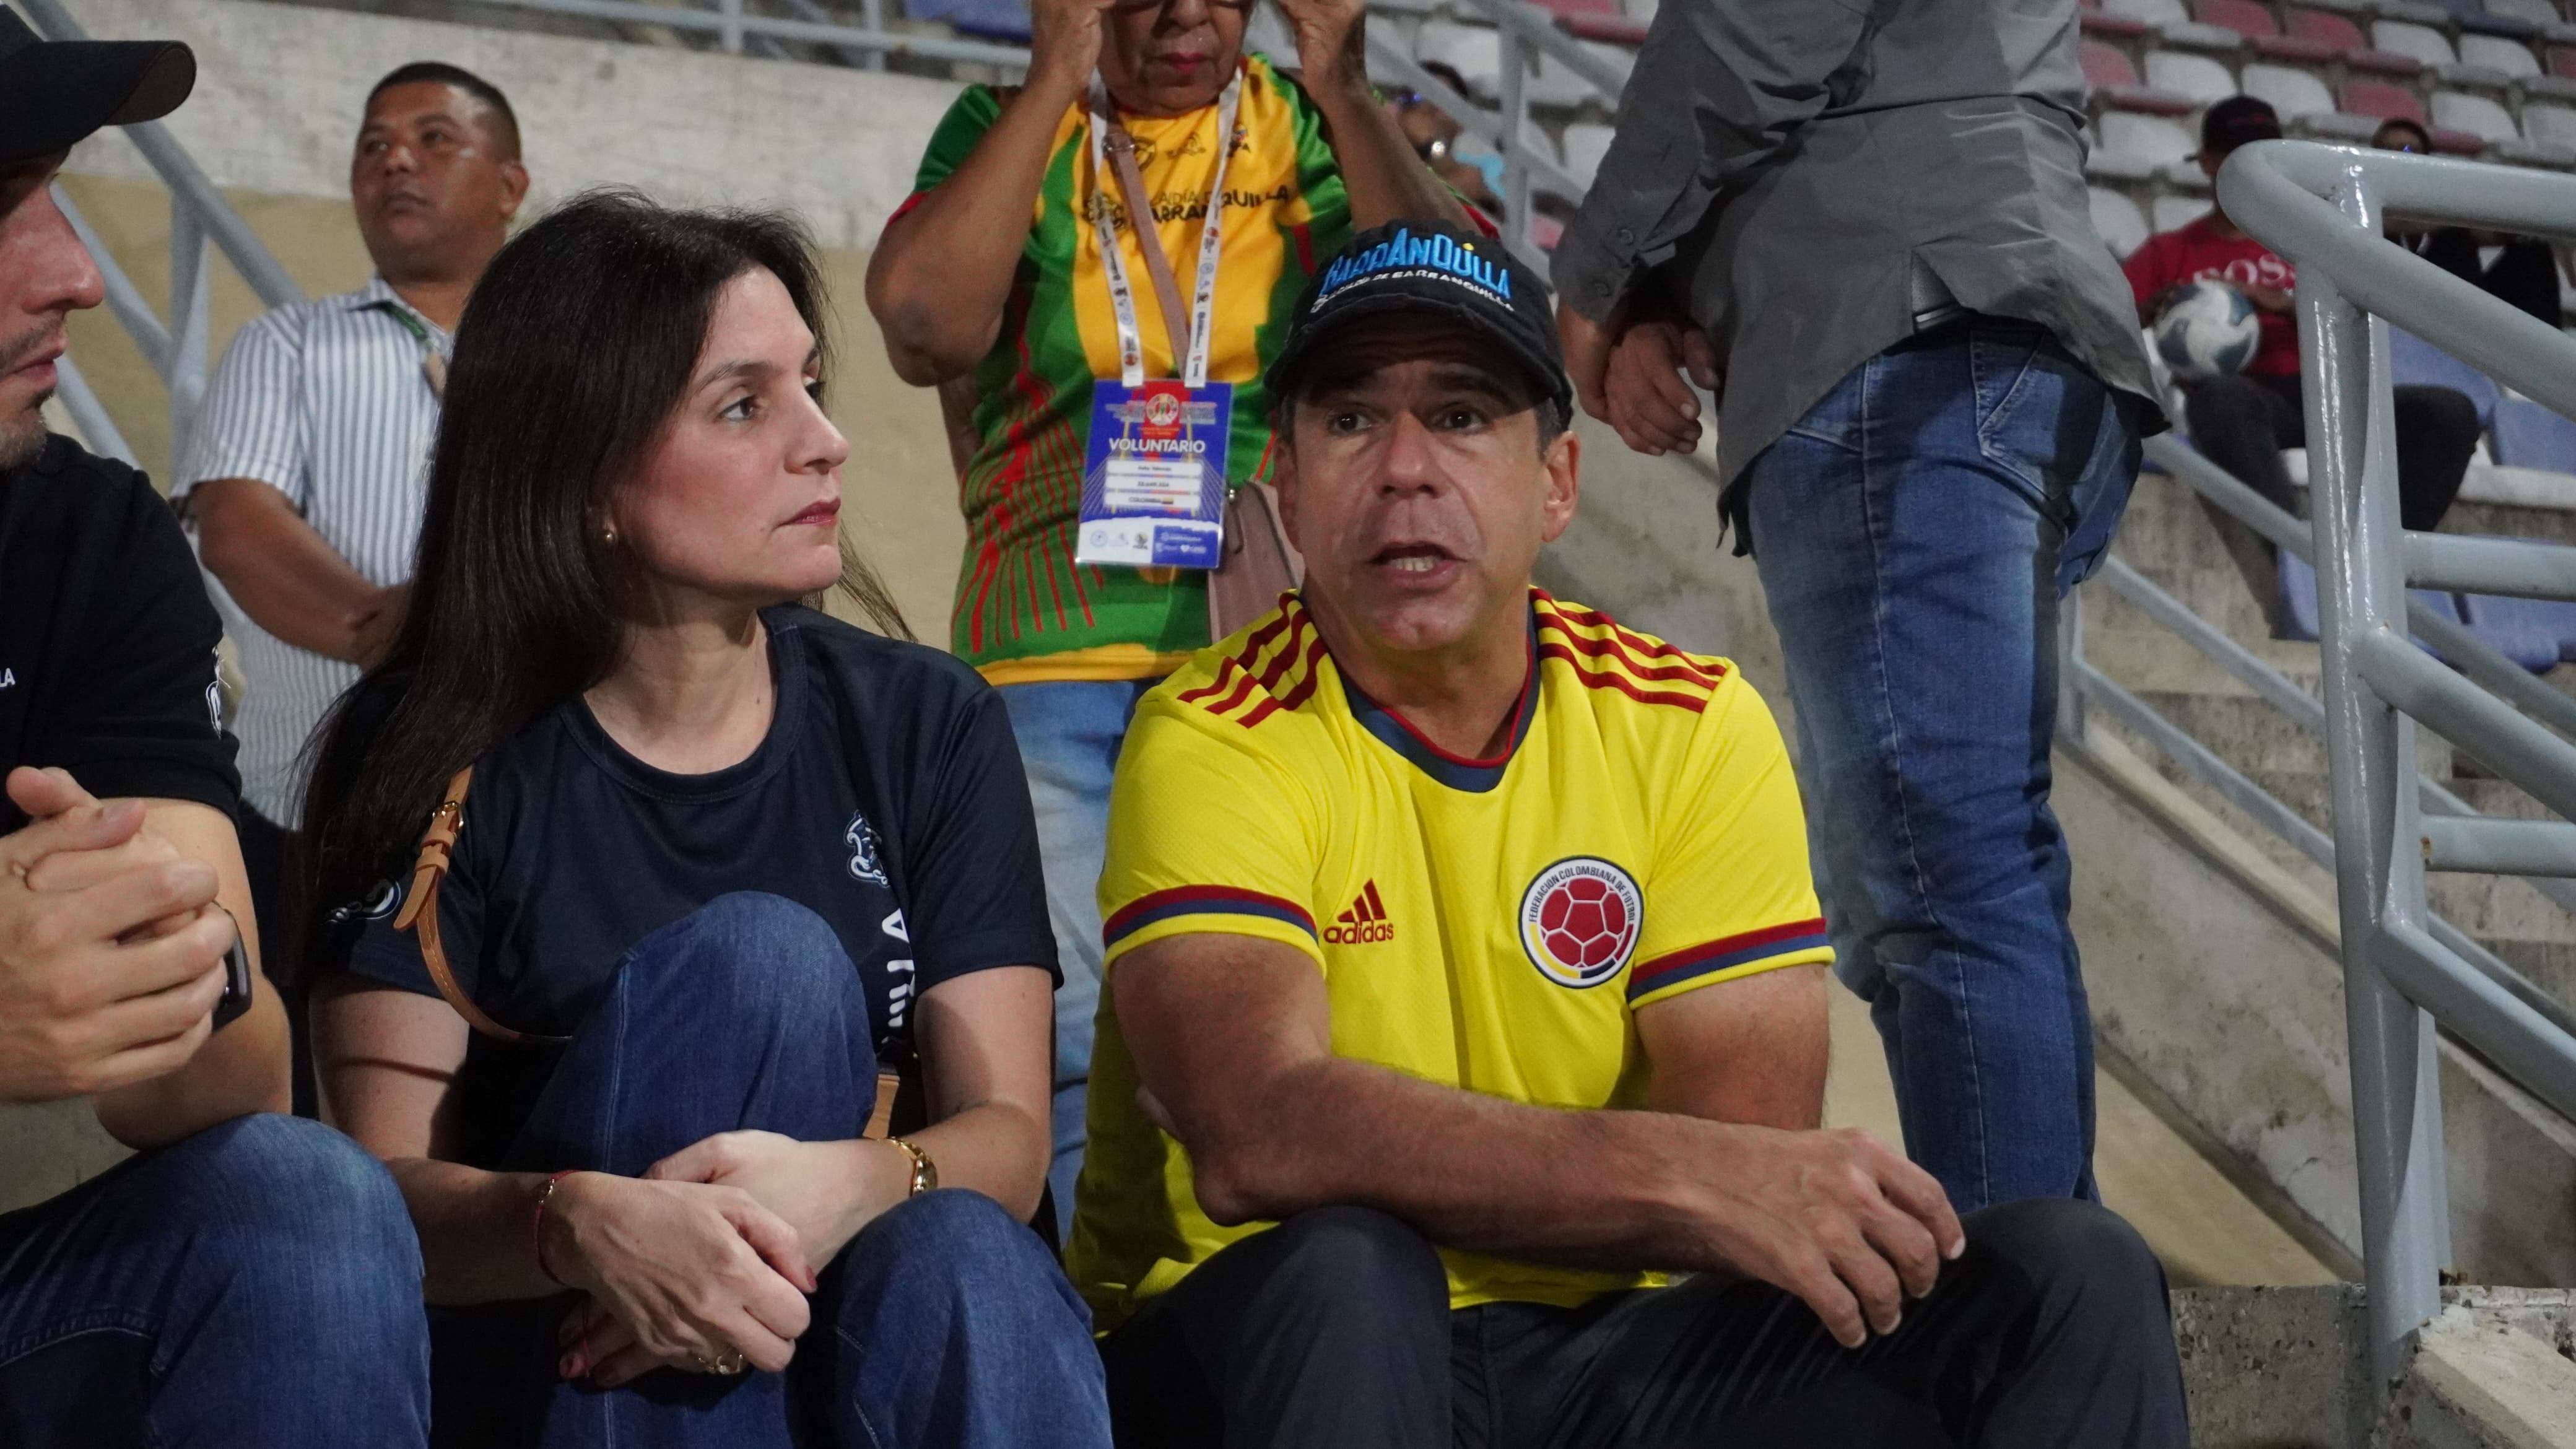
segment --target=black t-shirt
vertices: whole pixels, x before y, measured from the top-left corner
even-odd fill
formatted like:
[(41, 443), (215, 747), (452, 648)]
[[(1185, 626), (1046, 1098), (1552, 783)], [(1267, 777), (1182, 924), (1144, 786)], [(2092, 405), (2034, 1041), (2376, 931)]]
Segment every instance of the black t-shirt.
[[(912, 1002), (936, 984), (984, 968), (1025, 964), (1057, 972), (1027, 783), (1001, 699), (972, 670), (941, 652), (864, 632), (804, 608), (764, 610), (777, 700), (769, 734), (748, 759), (720, 771), (684, 777), (650, 767), (618, 746), (577, 698), (478, 761), (439, 906), (443, 945), (460, 986), (497, 1022), (527, 1033), (569, 1035), (595, 1005), (622, 956), (642, 938), (726, 893), (759, 890), (807, 905), (831, 925), (861, 976), (881, 1060), (909, 1053)], [(477, 1038), (457, 1083), (459, 1160), (483, 1167), (502, 1163), (559, 1052)], [(347, 961), (354, 973), (425, 994), (434, 993), (413, 934), (391, 929), (405, 884), (367, 903)]]
[[(91, 455), (68, 439), (52, 435), (33, 460), (0, 474), (0, 774), (21, 764), (67, 768), (93, 795), (188, 799), (234, 815), (240, 792), (232, 739), (220, 729), (215, 651), (222, 630), (188, 545), (171, 510), (139, 470)], [(25, 815), (0, 796), (0, 834), (23, 827)]]

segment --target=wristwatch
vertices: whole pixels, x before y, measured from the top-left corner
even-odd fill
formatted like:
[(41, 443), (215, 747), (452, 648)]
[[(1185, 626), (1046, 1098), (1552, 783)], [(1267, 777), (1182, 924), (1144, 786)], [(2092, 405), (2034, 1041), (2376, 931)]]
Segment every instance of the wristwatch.
[(920, 1147), (902, 1138), (890, 1137), (886, 1141), (907, 1155), (912, 1161), (912, 1174), (907, 1198), (938, 1189), (939, 1184), (938, 1173), (935, 1163)]

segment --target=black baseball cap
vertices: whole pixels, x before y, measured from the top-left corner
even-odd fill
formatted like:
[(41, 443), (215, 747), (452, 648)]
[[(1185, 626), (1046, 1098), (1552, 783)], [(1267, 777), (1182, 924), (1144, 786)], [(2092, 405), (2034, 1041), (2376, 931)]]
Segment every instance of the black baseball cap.
[(2283, 132), (2277, 113), (2270, 104), (2254, 96), (2240, 95), (2219, 101), (2208, 107), (2201, 122), (2201, 144), (2204, 151), (2225, 153), (2249, 142), (2282, 138)]
[(1439, 317), (1462, 325), (1486, 339), (1525, 374), (1542, 397), (1551, 398), (1570, 415), (1572, 396), (1547, 288), (1498, 238), (1433, 222), (1405, 221), (1378, 227), (1357, 235), (1310, 278), (1291, 315), (1287, 336), (1264, 378), (1271, 397), (1282, 402), (1294, 396), (1303, 375), (1350, 325), (1372, 317), (1408, 313)]
[(102, 127), (155, 120), (175, 110), (191, 92), (196, 74), (195, 57), (186, 45), (172, 41), (44, 41), (14, 10), (0, 4), (0, 166), (9, 166), (64, 150)]

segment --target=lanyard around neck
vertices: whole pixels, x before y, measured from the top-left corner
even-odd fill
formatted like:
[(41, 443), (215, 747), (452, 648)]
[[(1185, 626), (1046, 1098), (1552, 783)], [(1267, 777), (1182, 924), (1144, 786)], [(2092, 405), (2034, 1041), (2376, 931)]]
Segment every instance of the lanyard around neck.
[[(1104, 84), (1095, 75), (1091, 90), (1090, 146), (1094, 171), (1094, 219), (1118, 332), (1122, 383), (1132, 389), (1145, 381), (1141, 335), (1137, 320), (1134, 289), (1101, 191), (1114, 175), (1133, 231), (1164, 306), (1184, 383), (1194, 388), (1206, 385), (1213, 326), (1212, 306), (1220, 257), (1225, 174), (1234, 144), (1242, 81), (1240, 69), (1224, 89), (1219, 102), (1218, 149), (1202, 231), (1194, 295), (1185, 350), (1171, 305), (1179, 295), (1159, 239), (1156, 220), (1133, 161), (1133, 141), (1118, 120)], [(1118, 153), (1115, 167), (1108, 156), (1113, 146)]]
[(389, 316), (414, 338), (422, 350), (422, 372), (434, 398), (442, 401), (447, 372), (447, 361), (426, 324), (398, 300), (383, 299), (369, 305)]

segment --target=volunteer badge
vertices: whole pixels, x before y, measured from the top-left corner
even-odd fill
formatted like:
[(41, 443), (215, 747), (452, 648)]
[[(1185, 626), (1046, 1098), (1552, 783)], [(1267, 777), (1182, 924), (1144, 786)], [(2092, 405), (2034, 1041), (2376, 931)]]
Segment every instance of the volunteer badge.
[(1104, 379), (1095, 381), (1092, 422), (1077, 537), (1077, 563), (1212, 569), (1219, 564), (1232, 387), (1215, 382), (1194, 388), (1175, 380), (1143, 381), (1134, 386)]
[(1519, 910), (1519, 933), (1526, 955), (1545, 977), (1575, 990), (1593, 987), (1618, 975), (1634, 953), (1642, 925), (1642, 894), (1631, 876), (1617, 865), (1595, 857), (1572, 857), (1546, 867), (1526, 887)]

